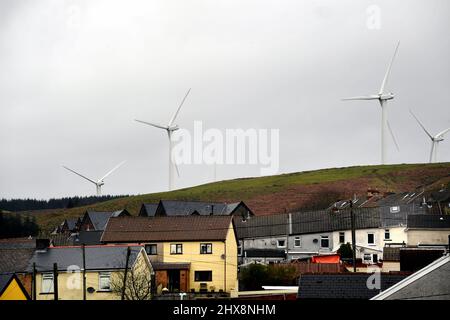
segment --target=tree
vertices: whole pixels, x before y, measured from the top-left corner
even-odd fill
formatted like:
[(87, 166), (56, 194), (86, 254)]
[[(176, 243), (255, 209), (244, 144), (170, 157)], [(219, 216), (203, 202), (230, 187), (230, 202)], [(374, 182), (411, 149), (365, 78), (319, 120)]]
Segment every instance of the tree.
[(353, 251), (352, 247), (350, 243), (345, 243), (347, 244), (341, 244), (341, 245), (337, 252), (340, 256), (342, 260), (342, 258), (347, 259), (352, 259), (353, 257)]
[[(129, 268), (126, 277), (124, 300), (150, 300), (152, 297), (152, 278), (148, 268), (145, 263), (140, 264), (133, 267)], [(111, 276), (111, 288), (112, 292), (121, 297), (123, 291), (124, 285), (125, 271), (121, 272), (115, 273)]]

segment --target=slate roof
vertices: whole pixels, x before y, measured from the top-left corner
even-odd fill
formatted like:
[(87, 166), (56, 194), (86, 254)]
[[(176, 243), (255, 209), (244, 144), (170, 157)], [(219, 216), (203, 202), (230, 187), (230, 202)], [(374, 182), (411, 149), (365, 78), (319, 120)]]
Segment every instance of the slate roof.
[(131, 217), (111, 218), (105, 230), (101, 239), (102, 242), (152, 242), (175, 241), (197, 241), (201, 240), (222, 241), (226, 239), (228, 229), (233, 218), (229, 216), (182, 216), (180, 217)]
[[(297, 297), (299, 299), (369, 299), (380, 293), (380, 290), (374, 289), (372, 290), (367, 287), (367, 280), (373, 275), (370, 273), (342, 273), (340, 274), (301, 274), (299, 280), (299, 289)], [(384, 290), (392, 286), (405, 278), (407, 275), (393, 274), (384, 274), (381, 275), (381, 290)]]
[[(45, 251), (36, 251), (31, 259), (27, 269), (31, 273), (33, 262), (35, 262), (37, 271), (40, 272), (52, 271), (54, 262), (58, 264), (58, 270), (66, 271), (69, 266), (75, 265), (80, 267), (83, 265), (82, 256), (82, 246), (72, 247), (50, 247)], [(124, 269), (126, 260), (127, 248), (129, 246), (86, 246), (85, 248), (86, 270), (101, 270)], [(143, 247), (141, 246), (130, 246), (131, 250), (129, 263), (130, 261), (130, 267), (135, 261)]]
[(32, 256), (34, 251), (35, 245), (35, 239), (21, 238), (14, 238), (10, 239), (0, 239), (0, 273), (5, 273), (16, 272), (20, 273), (25, 271), (27, 267), (28, 263)]
[(435, 260), (421, 269), (384, 291), (371, 299), (374, 300), (450, 300), (450, 282), (443, 279), (450, 279), (450, 257), (448, 254)]
[(416, 214), (414, 215), (409, 215), (407, 219), (408, 219), (407, 224), (409, 228), (438, 228), (436, 229), (443, 228), (450, 228), (450, 215), (426, 214)]
[(121, 215), (129, 215), (127, 211), (126, 210), (110, 211), (105, 212), (93, 211), (88, 210), (86, 213), (94, 226), (95, 230), (104, 230), (108, 222), (109, 218), (113, 217), (117, 217)]
[(237, 237), (240, 239), (246, 238), (269, 237), (282, 235), (286, 236), (287, 228), (288, 214), (277, 214), (279, 215), (255, 216), (250, 218), (243, 221), (241, 216), (237, 216), (233, 219), (235, 224)]
[(78, 221), (79, 223), (79, 218), (74, 218), (76, 219), (67, 219), (65, 220), (67, 224), (69, 230), (73, 230), (76, 229), (77, 225)]
[(103, 230), (98, 230), (94, 231), (80, 231), (73, 239), (73, 245), (79, 245), (83, 244), (88, 245), (97, 245), (101, 244), (101, 237), (103, 233)]
[(198, 213), (200, 215), (211, 215), (212, 212), (214, 216), (215, 215), (230, 215), (236, 209), (240, 202), (228, 204), (224, 203), (211, 202), (189, 201), (165, 200), (161, 200), (160, 203), (161, 208), (162, 208), (167, 216), (183, 216), (190, 215), (194, 213)]
[(158, 208), (158, 204), (150, 203), (145, 203), (143, 204), (142, 204), (139, 215), (142, 216), (155, 216), (157, 208)]
[(13, 274), (0, 274), (0, 293), (2, 293), (8, 284), (10, 280), (12, 276), (13, 278)]
[[(292, 225), (291, 234), (302, 234), (328, 232), (351, 229), (351, 225), (350, 210), (342, 210), (335, 212), (328, 210), (316, 210), (318, 211), (297, 212), (291, 213)], [(288, 214), (278, 214), (280, 215), (258, 216), (252, 217), (243, 222), (241, 217), (235, 217), (234, 221), (236, 226), (237, 235), (239, 239), (246, 238), (268, 237), (285, 235), (288, 231)], [(377, 228), (386, 225), (392, 225), (389, 217), (383, 218), (378, 208), (358, 208), (354, 209), (355, 227), (359, 229)]]

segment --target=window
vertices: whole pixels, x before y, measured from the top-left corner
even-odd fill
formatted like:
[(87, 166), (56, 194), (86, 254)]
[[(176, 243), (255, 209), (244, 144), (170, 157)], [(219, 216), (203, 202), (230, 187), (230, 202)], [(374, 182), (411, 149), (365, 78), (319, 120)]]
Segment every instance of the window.
[(110, 291), (111, 289), (110, 284), (111, 276), (110, 272), (100, 272), (99, 275), (99, 290), (97, 291)]
[(344, 242), (345, 244), (345, 232), (339, 232), (339, 243), (343, 244)]
[(294, 247), (301, 247), (301, 238), (299, 237), (295, 237), (294, 240)]
[(374, 263), (378, 263), (378, 255), (377, 254), (373, 254), (372, 257), (372, 262)]
[(212, 281), (212, 271), (195, 271), (195, 281), (197, 282)]
[(212, 254), (212, 243), (201, 243), (200, 246), (200, 254)]
[(329, 237), (327, 236), (321, 236), (321, 240), (320, 247), (323, 248), (328, 248), (329, 246)]
[(241, 256), (242, 254), (242, 244), (240, 241), (237, 248), (238, 256)]
[(183, 253), (183, 249), (182, 244), (171, 244), (170, 247), (170, 254), (181, 254)]
[(396, 213), (400, 212), (400, 207), (398, 206), (393, 206), (391, 207), (390, 208), (390, 213)]
[(390, 231), (389, 229), (385, 229), (385, 231), (384, 236), (385, 240), (390, 240)]
[(277, 240), (277, 247), (280, 248), (284, 248), (286, 245), (286, 241), (284, 240), (279, 240), (281, 239)]
[(44, 273), (46, 274), (42, 274), (42, 279), (41, 292), (44, 293), (53, 293), (54, 286), (53, 281), (53, 274), (51, 273)]
[(145, 245), (145, 250), (148, 256), (149, 255), (156, 255), (157, 253), (157, 244), (149, 244)]
[(373, 245), (375, 244), (374, 233), (368, 233), (367, 236), (367, 240), (368, 238), (367, 242), (369, 245)]
[(364, 254), (364, 260), (367, 264), (367, 262), (371, 262), (372, 261), (372, 257), (371, 254)]

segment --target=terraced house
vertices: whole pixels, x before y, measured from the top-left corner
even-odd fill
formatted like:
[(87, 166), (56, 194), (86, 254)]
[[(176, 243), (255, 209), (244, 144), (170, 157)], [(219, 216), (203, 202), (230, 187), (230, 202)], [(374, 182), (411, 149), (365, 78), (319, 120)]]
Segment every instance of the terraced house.
[(133, 243), (145, 246), (146, 251), (155, 271), (156, 279), (157, 293), (166, 292), (213, 293), (221, 293), (234, 296), (238, 290), (237, 269), (237, 241), (232, 216), (178, 216), (176, 217), (130, 217), (110, 218), (101, 240), (104, 243)]
[[(85, 248), (78, 246), (52, 247), (42, 247), (36, 250), (28, 266), (28, 273), (35, 274), (33, 300), (110, 300), (121, 299), (121, 291), (123, 287), (123, 280), (124, 272), (127, 265), (129, 275), (139, 275), (139, 285), (147, 287), (147, 297), (150, 298), (151, 290), (151, 277), (153, 270), (143, 247), (139, 246), (115, 245), (87, 246)], [(125, 287), (128, 294), (132, 286), (131, 280), (138, 278), (129, 276)], [(87, 279), (83, 282), (83, 273)]]

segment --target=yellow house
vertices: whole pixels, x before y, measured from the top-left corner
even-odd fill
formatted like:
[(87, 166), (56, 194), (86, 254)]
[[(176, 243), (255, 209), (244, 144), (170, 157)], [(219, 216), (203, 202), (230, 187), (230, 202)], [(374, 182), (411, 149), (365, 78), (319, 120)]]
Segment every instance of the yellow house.
[[(151, 264), (142, 246), (113, 245), (93, 246), (61, 247), (50, 247), (44, 250), (36, 251), (30, 263), (29, 269), (30, 273), (36, 267), (36, 276), (33, 282), (35, 286), (35, 300), (42, 300), (69, 300), (107, 300), (120, 299), (124, 282), (125, 267), (128, 259), (127, 279), (125, 287), (126, 299), (135, 300), (144, 298), (150, 299), (151, 279), (153, 272)], [(145, 294), (133, 292), (132, 281), (139, 281), (141, 290), (146, 290)], [(82, 280), (85, 275), (85, 281)]]
[(138, 243), (144, 245), (155, 272), (157, 291), (201, 293), (225, 293), (231, 296), (235, 296), (238, 290), (237, 269), (237, 241), (232, 216), (173, 216), (171, 217), (123, 217), (110, 219), (101, 240), (106, 243)]
[(30, 300), (29, 296), (22, 284), (18, 278), (15, 274), (0, 274), (0, 300)]

